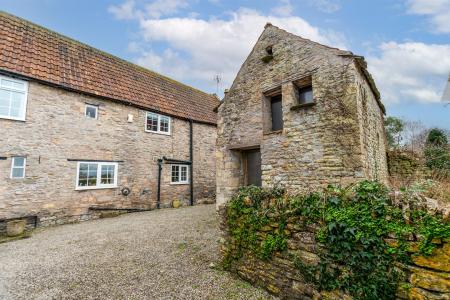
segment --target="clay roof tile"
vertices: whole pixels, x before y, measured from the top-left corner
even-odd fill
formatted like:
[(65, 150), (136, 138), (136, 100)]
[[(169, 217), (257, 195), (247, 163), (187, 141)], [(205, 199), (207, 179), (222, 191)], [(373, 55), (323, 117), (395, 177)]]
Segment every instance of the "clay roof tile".
[(216, 124), (217, 117), (214, 109), (220, 102), (215, 96), (208, 94), (164, 76), (111, 55), (22, 19), (0, 11), (0, 70), (89, 94), (136, 105), (144, 109), (156, 110), (169, 115), (211, 124)]

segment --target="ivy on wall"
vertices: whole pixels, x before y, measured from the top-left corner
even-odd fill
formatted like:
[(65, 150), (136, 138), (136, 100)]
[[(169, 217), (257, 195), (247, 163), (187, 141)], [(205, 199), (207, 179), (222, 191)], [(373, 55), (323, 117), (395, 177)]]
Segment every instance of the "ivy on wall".
[(263, 260), (270, 260), (274, 252), (287, 252), (287, 244), (290, 234), (286, 227), (293, 219), (300, 226), (317, 226), (316, 239), (320, 246), (318, 252), (320, 263), (316, 265), (306, 265), (300, 258), (292, 254), (288, 255), (305, 279), (320, 291), (340, 290), (358, 299), (388, 299), (395, 298), (395, 294), (402, 276), (401, 270), (395, 267), (396, 263), (408, 263), (411, 259), (410, 246), (412, 241), (417, 241), (418, 255), (429, 255), (436, 245), (432, 242), (436, 239), (450, 238), (450, 224), (439, 215), (432, 215), (418, 208), (411, 210), (405, 219), (402, 209), (393, 205), (390, 200), (387, 188), (378, 182), (364, 181), (358, 184), (344, 188), (330, 186), (322, 192), (305, 195), (289, 196), (281, 189), (264, 189), (251, 186), (242, 188), (228, 204), (226, 213), (229, 238), (223, 262), (225, 267), (230, 267), (243, 256), (245, 251)]

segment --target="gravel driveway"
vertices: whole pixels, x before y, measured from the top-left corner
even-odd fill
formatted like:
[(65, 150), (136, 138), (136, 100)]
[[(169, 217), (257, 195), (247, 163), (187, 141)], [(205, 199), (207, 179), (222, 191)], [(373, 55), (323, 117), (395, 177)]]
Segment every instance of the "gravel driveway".
[(218, 224), (214, 205), (202, 205), (200, 206), (129, 214), (118, 217), (44, 229), (34, 233), (31, 238), (8, 243), (0, 244), (0, 299), (202, 299), (272, 299), (265, 291), (257, 289), (225, 272), (209, 267), (212, 262), (218, 263)]

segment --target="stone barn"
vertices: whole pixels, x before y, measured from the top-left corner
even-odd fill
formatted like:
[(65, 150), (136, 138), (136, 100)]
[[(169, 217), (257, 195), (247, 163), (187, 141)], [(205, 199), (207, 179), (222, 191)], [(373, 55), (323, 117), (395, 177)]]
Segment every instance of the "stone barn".
[(225, 203), (240, 186), (253, 185), (268, 187), (277, 185), (286, 187), (290, 192), (300, 192), (326, 185), (330, 183), (344, 184), (367, 178), (387, 182), (386, 140), (383, 124), (385, 109), (380, 100), (380, 95), (368, 70), (364, 58), (347, 51), (329, 47), (294, 35), (268, 23), (253, 49), (239, 71), (231, 87), (218, 109), (218, 127), (216, 172), (217, 178), (217, 205)]

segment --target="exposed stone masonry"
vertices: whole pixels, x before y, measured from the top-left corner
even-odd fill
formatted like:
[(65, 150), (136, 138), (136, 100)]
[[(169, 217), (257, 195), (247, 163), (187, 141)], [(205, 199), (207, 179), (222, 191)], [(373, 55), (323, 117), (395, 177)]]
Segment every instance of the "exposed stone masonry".
[[(351, 297), (339, 291), (319, 291), (305, 279), (304, 274), (295, 263), (293, 257), (298, 258), (306, 266), (316, 266), (320, 263), (319, 251), (323, 246), (316, 242), (315, 236), (319, 227), (313, 224), (307, 225), (298, 217), (292, 217), (287, 220), (286, 228), (283, 232), (288, 235), (287, 250), (283, 252), (275, 252), (273, 257), (268, 260), (262, 260), (256, 257), (249, 249), (245, 249), (242, 257), (233, 263), (231, 267), (239, 276), (255, 285), (262, 287), (283, 299), (351, 299)], [(404, 281), (400, 283), (396, 299), (450, 299), (450, 240), (435, 240), (436, 247), (431, 256), (427, 257), (414, 255), (418, 250), (418, 242), (409, 241), (409, 250), (412, 255), (412, 265), (398, 265), (404, 272)], [(224, 256), (229, 246), (232, 250), (237, 247), (227, 232), (228, 228), (225, 207), (220, 207), (219, 212), (221, 219), (221, 229), (223, 233), (222, 250)], [(269, 226), (264, 227), (256, 234), (261, 240), (278, 227), (279, 223), (274, 215), (273, 219), (269, 214)], [(386, 242), (395, 244), (396, 240), (392, 239)]]
[[(324, 46), (291, 34), (274, 26), (268, 25), (262, 34), (251, 53), (243, 65), (219, 109), (217, 151), (217, 205), (225, 203), (238, 188), (244, 184), (243, 159), (240, 150), (248, 148), (260, 148), (262, 161), (262, 185), (268, 187), (276, 185), (284, 186), (292, 193), (305, 191), (331, 183), (343, 184), (364, 178), (375, 179), (387, 183), (386, 142), (383, 124), (383, 107), (377, 98), (373, 83), (367, 77), (363, 59), (353, 56), (350, 52)], [(266, 94), (275, 89), (281, 89), (283, 118), (284, 127), (282, 131), (270, 132), (270, 115), (267, 108), (268, 102)], [(306, 106), (299, 105), (296, 96), (296, 82), (311, 78), (315, 104)], [(273, 59), (263, 61), (268, 46), (272, 46)]]
[[(156, 204), (157, 186), (157, 160), (164, 156), (175, 159), (189, 160), (189, 122), (172, 117), (171, 136), (145, 132), (145, 111), (130, 106), (83, 95), (54, 88), (30, 81), (28, 95), (27, 117), (25, 122), (0, 119), (0, 156), (6, 156), (8, 160), (0, 160), (0, 219), (19, 217), (26, 215), (38, 215), (42, 225), (89, 219), (92, 215), (88, 208), (93, 205), (112, 207), (154, 208)], [(194, 196), (196, 203), (215, 198), (215, 163), (214, 156), (215, 148), (216, 126), (194, 123), (193, 127), (194, 145)], [(67, 159), (106, 160), (119, 161), (118, 174), (118, 188), (80, 191), (75, 190), (77, 167), (77, 162)], [(161, 207), (169, 207), (174, 199), (180, 199), (185, 205), (189, 203), (189, 184), (180, 185), (170, 184), (170, 165), (164, 163), (161, 188)], [(11, 156), (27, 156), (26, 179), (10, 179)], [(84, 116), (85, 103), (99, 105), (99, 119), (89, 119)], [(120, 194), (121, 187), (129, 187), (132, 191), (128, 197)], [(133, 122), (127, 122), (128, 114), (132, 114), (134, 118)]]

